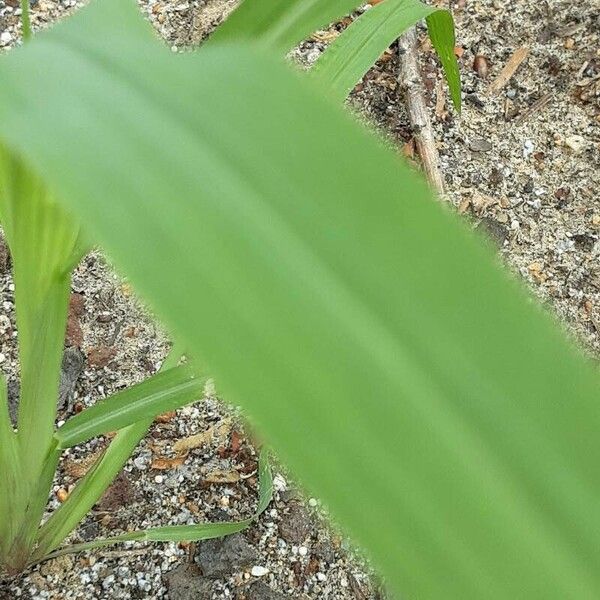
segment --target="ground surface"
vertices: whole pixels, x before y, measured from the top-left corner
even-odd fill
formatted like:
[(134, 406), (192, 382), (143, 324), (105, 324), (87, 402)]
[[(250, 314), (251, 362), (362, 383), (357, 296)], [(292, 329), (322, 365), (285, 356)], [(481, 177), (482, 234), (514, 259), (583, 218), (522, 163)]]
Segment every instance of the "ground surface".
[[(424, 37), (421, 62), (450, 201), (460, 213), (490, 234), (505, 261), (552, 309), (583, 346), (595, 356), (600, 348), (600, 202), (597, 195), (600, 179), (600, 6), (597, 0), (563, 1), (514, 0), (509, 10), (498, 0), (459, 0), (453, 4), (458, 30), (458, 45), (464, 85), (464, 110), (460, 119), (447, 104), (437, 62)], [(362, 563), (349, 555), (348, 544), (324, 526), (317, 501), (300, 498), (284, 475), (278, 474), (275, 501), (258, 524), (245, 534), (193, 548), (168, 545), (119, 547), (50, 561), (17, 580), (0, 582), (0, 598), (227, 598), (274, 600), (286, 597), (302, 599), (374, 599), (381, 596)], [(227, 409), (209, 393), (203, 401), (157, 422), (120, 477), (71, 539), (81, 541), (157, 524), (240, 518), (252, 514), (256, 499), (255, 454), (236, 412)], [(73, 352), (64, 377), (67, 393), (75, 385), (61, 409), (62, 417), (156, 371), (168, 349), (168, 339), (132, 297), (131, 290), (96, 254), (87, 257), (75, 274), (68, 340)], [(351, 95), (350, 107), (378, 128), (408, 156), (412, 156), (411, 133), (396, 82), (397, 58), (393, 52), (386, 54)], [(199, 43), (235, 4), (235, 0), (141, 1), (141, 7), (170, 46), (180, 48)], [(16, 364), (12, 284), (0, 255), (0, 366), (14, 382)], [(51, 510), (85, 471), (87, 461), (107, 443), (102, 439), (65, 455), (50, 504)], [(0, 49), (19, 43), (18, 19), (15, 0), (0, 0)], [(76, 1), (37, 1), (33, 22), (40, 26), (52, 22), (76, 6)], [(294, 57), (309, 67), (341, 26), (320, 33), (299, 48)], [(517, 73), (494, 95), (487, 88), (520, 46), (530, 51)], [(196, 433), (211, 430), (207, 443), (190, 450), (182, 465), (176, 460), (172, 444)]]

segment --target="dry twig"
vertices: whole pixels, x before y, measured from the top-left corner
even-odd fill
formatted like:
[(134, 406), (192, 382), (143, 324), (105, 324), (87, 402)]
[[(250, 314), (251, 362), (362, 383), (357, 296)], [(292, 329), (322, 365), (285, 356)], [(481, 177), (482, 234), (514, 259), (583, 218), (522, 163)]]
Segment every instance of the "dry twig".
[(410, 122), (413, 130), (416, 147), (422, 163), (423, 169), (430, 184), (441, 195), (444, 191), (444, 182), (439, 167), (439, 156), (432, 127), (423, 93), (423, 84), (418, 64), (417, 53), (417, 30), (413, 27), (404, 33), (398, 41), (400, 61), (399, 75), (398, 79), (400, 87), (404, 94)]
[(529, 48), (524, 46), (517, 49), (509, 59), (504, 67), (499, 74), (489, 86), (489, 91), (493, 94), (498, 93), (508, 82), (529, 54)]

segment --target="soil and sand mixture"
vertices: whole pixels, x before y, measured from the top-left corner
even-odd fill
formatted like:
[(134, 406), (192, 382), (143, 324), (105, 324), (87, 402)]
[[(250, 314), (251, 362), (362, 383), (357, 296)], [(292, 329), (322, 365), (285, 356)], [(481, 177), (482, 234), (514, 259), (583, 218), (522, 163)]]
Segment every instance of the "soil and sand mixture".
[[(421, 66), (441, 160), (447, 199), (460, 214), (487, 233), (503, 259), (558, 316), (574, 339), (595, 358), (600, 348), (600, 202), (597, 195), (600, 179), (600, 5), (597, 0), (569, 1), (516, 0), (509, 6), (497, 0), (458, 0), (452, 4), (457, 24), (457, 47), (463, 79), (464, 110), (460, 118), (450, 107), (438, 63), (424, 34), (421, 46)], [(12, 580), (0, 580), (0, 598), (156, 598), (172, 600), (222, 598), (276, 600), (285, 598), (374, 600), (386, 596), (364, 562), (354, 555), (348, 542), (328, 526), (319, 500), (302, 497), (283, 470), (277, 469), (275, 499), (258, 524), (242, 534), (200, 544), (129, 544), (49, 561)], [(256, 501), (256, 453), (238, 410), (224, 406), (209, 388), (203, 401), (156, 420), (151, 432), (97, 506), (71, 537), (72, 542), (91, 540), (133, 528), (211, 520), (232, 520), (252, 515)], [(166, 335), (136, 300), (128, 283), (112, 271), (101, 255), (92, 252), (74, 274), (60, 408), (60, 419), (156, 371), (170, 346)], [(386, 53), (353, 92), (348, 107), (382, 134), (411, 160), (415, 159), (411, 130), (397, 82), (398, 58), (394, 49)], [(169, 46), (178, 51), (200, 43), (236, 4), (235, 0), (140, 1), (140, 7)], [(9, 261), (0, 247), (0, 366), (9, 379), (12, 399), (18, 397), (13, 287)], [(48, 508), (56, 508), (108, 441), (101, 438), (65, 453)], [(0, 0), (0, 52), (20, 43), (18, 0)], [(34, 26), (48, 25), (82, 4), (73, 0), (39, 0), (32, 5)], [(315, 35), (294, 52), (292, 57), (308, 67), (344, 25), (339, 24)], [(510, 61), (521, 61), (518, 69), (499, 85), (493, 84)], [(183, 455), (174, 446), (189, 444)]]

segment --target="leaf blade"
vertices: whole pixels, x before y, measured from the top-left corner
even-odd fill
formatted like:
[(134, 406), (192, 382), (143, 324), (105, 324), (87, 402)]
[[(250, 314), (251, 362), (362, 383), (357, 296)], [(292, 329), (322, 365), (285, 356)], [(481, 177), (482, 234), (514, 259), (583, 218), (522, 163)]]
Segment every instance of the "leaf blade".
[(358, 6), (357, 0), (332, 0), (325, 2), (318, 0), (288, 0), (284, 3), (277, 0), (244, 0), (241, 5), (212, 36), (209, 43), (227, 43), (243, 41), (256, 44), (283, 53), (289, 51), (292, 47), (317, 30), (350, 12)]
[(256, 512), (251, 517), (239, 521), (156, 527), (127, 533), (112, 537), (74, 545), (60, 549), (38, 560), (45, 560), (67, 554), (89, 550), (129, 541), (152, 542), (167, 542), (198, 541), (217, 538), (236, 533), (248, 528), (266, 509), (271, 501), (273, 493), (273, 484), (272, 475), (268, 460), (268, 452), (264, 449), (259, 456), (259, 494)]
[(68, 448), (108, 432), (122, 429), (139, 421), (145, 421), (159, 414), (179, 408), (196, 400), (201, 396), (208, 377), (198, 378), (188, 366), (180, 366), (165, 371), (121, 391), (74, 416), (55, 432), (54, 436), (61, 448)]
[(309, 72), (323, 85), (329, 89), (333, 99), (338, 102), (343, 102), (355, 85), (371, 67), (388, 47), (407, 29), (423, 19), (427, 19), (430, 37), (442, 64), (455, 108), (460, 112), (461, 102), (461, 86), (458, 65), (454, 53), (455, 41), (454, 26), (451, 13), (428, 6), (417, 0), (385, 0), (365, 12), (343, 31), (326, 49)]
[[(1, 135), (13, 146), (21, 149), (95, 232), (188, 347), (214, 372), (227, 397), (246, 406), (282, 455), (311, 488), (318, 491), (379, 562), (393, 587), (408, 596), (428, 598), (598, 597), (599, 581), (597, 435), (600, 419), (594, 398), (598, 373), (568, 346), (549, 318), (528, 304), (526, 294), (498, 270), (493, 256), (472, 233), (432, 201), (422, 181), (343, 114), (316, 97), (303, 80), (248, 47), (207, 47), (195, 55), (173, 56), (153, 45), (151, 36), (121, 35), (139, 26), (138, 15), (119, 0), (105, 0), (82, 12), (80, 17), (0, 62), (0, 76), (10, 84), (0, 90)], [(35, 88), (24, 106), (14, 98)], [(42, 118), (51, 104), (54, 120)], [(75, 40), (93, 39), (91, 49)], [(112, 149), (98, 157), (97, 145)], [(112, 205), (106, 211), (107, 183)]]
[(385, 0), (365, 12), (350, 25), (328, 46), (312, 68), (309, 73), (330, 90), (333, 99), (340, 103), (344, 101), (352, 89), (383, 53), (404, 30), (430, 15), (435, 10), (416, 0)]

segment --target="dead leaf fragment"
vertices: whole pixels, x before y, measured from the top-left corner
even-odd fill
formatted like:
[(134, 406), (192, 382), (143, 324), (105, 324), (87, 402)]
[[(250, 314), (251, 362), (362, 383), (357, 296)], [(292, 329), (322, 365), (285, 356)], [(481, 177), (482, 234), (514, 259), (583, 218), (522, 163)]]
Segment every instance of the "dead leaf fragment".
[(64, 464), (64, 470), (67, 475), (76, 479), (82, 478), (96, 462), (100, 458), (104, 451), (104, 447), (100, 449), (80, 460), (66, 460)]
[(154, 457), (151, 463), (151, 468), (157, 470), (169, 470), (177, 468), (184, 464), (185, 460), (187, 459), (188, 453), (184, 453), (186, 454), (176, 456), (172, 458), (162, 456)]
[(176, 415), (176, 411), (169, 411), (167, 412), (159, 415), (154, 418), (155, 422), (160, 423), (167, 423), (171, 421)]
[(498, 199), (481, 193), (477, 191), (475, 191), (472, 196), (471, 203), (475, 212), (480, 213), (491, 206), (498, 204)]
[(207, 473), (203, 476), (203, 481), (207, 483), (217, 484), (230, 483), (237, 483), (240, 479), (240, 475), (237, 470), (214, 470)]
[(543, 271), (543, 267), (541, 263), (537, 262), (533, 262), (527, 267), (530, 273), (534, 280), (538, 283), (542, 283), (546, 281), (547, 277)]
[(231, 430), (231, 419), (226, 419), (217, 425), (211, 427), (205, 431), (179, 440), (173, 445), (174, 452), (180, 454), (188, 451), (197, 448), (210, 444), (214, 440), (221, 440), (228, 437)]

